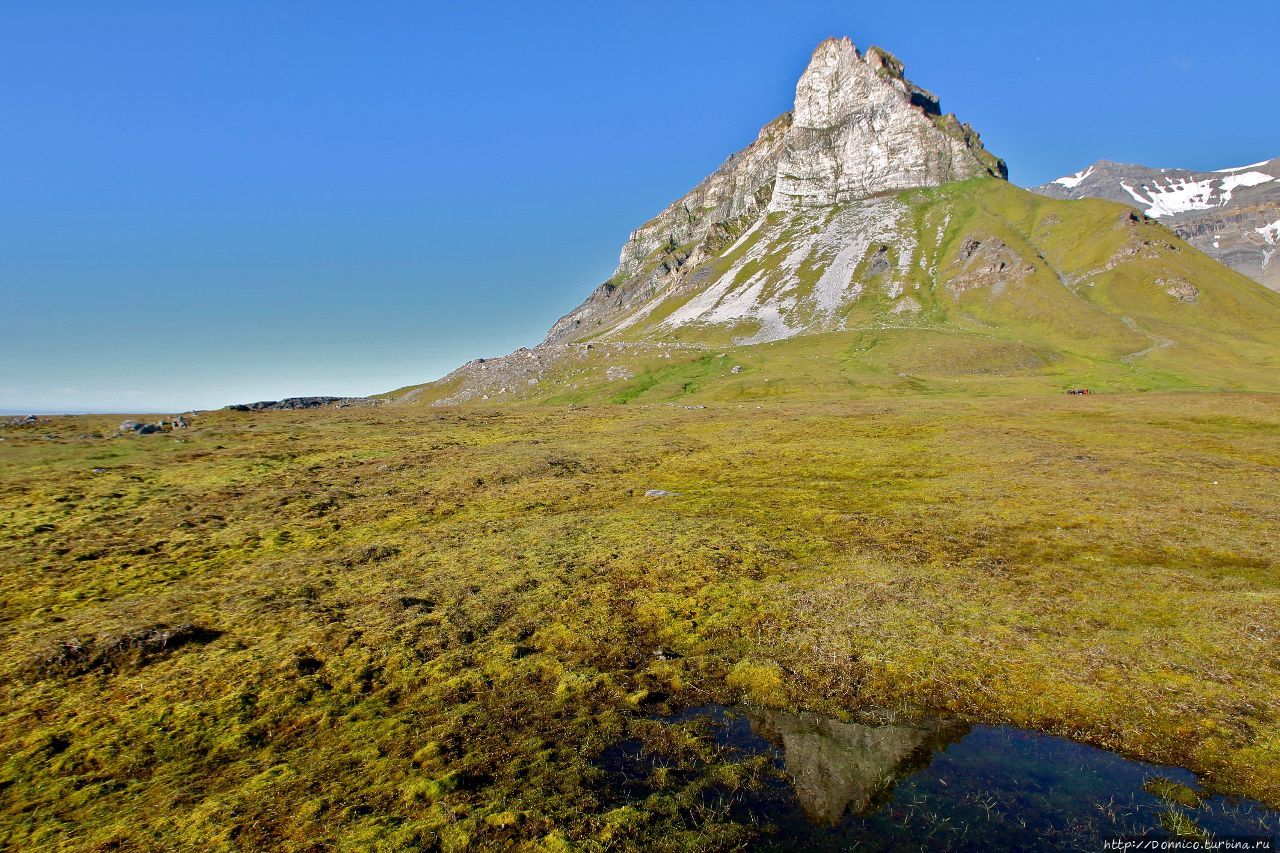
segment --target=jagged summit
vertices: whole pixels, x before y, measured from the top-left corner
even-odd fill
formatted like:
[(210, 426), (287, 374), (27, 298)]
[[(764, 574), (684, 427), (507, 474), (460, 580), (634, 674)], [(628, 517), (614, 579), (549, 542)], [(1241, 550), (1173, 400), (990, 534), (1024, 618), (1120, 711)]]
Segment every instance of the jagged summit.
[[(977, 132), (942, 110), (938, 97), (907, 79), (901, 62), (879, 47), (860, 53), (849, 38), (822, 41), (797, 82), (794, 108), (765, 125), (755, 140), (627, 238), (614, 274), (553, 326), (541, 345), (498, 358), (470, 362), (440, 381), (388, 394), (394, 402), (436, 404), (529, 399), (581, 401), (839, 394), (861, 387), (897, 393), (932, 388), (1061, 387), (1258, 387), (1256, 376), (1279, 376), (1280, 298), (1189, 248), (1156, 219), (1108, 201), (1054, 201), (1008, 184), (1004, 163), (984, 149)], [(1247, 171), (1221, 181), (1239, 186), (1253, 179)], [(1058, 182), (1086, 181), (1085, 173)]]
[(865, 198), (885, 191), (937, 185), (982, 174), (1008, 177), (1003, 162), (986, 152), (974, 131), (951, 115), (942, 117), (938, 98), (905, 78), (902, 63), (883, 49), (873, 47), (862, 56), (848, 38), (827, 40), (818, 46), (797, 85), (792, 123), (783, 143), (770, 210), (790, 210), (831, 205)]
[[(719, 169), (630, 235), (622, 250), (617, 271), (580, 306), (559, 320), (545, 337), (548, 343), (566, 342), (596, 334), (612, 318), (650, 300), (671, 269), (698, 262), (732, 242), (742, 232), (770, 212), (828, 207), (891, 191), (939, 185), (981, 175), (1008, 177), (1004, 162), (984, 149), (978, 133), (951, 114), (942, 115), (938, 97), (905, 78), (903, 63), (886, 51), (874, 46), (862, 55), (848, 38), (829, 38), (817, 46), (796, 86), (794, 109), (766, 125), (752, 144), (731, 156)], [(657, 252), (665, 255), (655, 264), (647, 264)]]

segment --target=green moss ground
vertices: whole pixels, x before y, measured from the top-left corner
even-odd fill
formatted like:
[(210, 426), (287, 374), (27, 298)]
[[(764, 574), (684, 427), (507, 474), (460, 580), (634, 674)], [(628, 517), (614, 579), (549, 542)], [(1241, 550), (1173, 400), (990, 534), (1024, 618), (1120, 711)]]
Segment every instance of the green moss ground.
[[(1172, 393), (1021, 397), (1006, 377), (1001, 396), (963, 398), (943, 392), (802, 403), (775, 398), (763, 380), (805, 382), (793, 341), (758, 362), (729, 353), (662, 374), (624, 405), (440, 411), (413, 408), (201, 415), (187, 434), (105, 439), (120, 418), (68, 418), (0, 430), (0, 843), (13, 848), (287, 850), (639, 846), (699, 850), (740, 844), (752, 830), (700, 805), (703, 789), (750, 784), (759, 767), (725, 764), (704, 738), (644, 722), (647, 713), (708, 701), (750, 701), (843, 713), (867, 704), (1026, 725), (1199, 771), (1210, 785), (1280, 805), (1280, 588), (1275, 533), (1280, 523), (1280, 398), (1270, 394)], [(603, 789), (595, 758), (623, 737), (642, 739), (674, 768), (651, 796), (630, 802)], [(128, 645), (141, 631), (188, 622), (219, 634), (152, 654)], [(691, 411), (659, 402), (724, 364), (745, 366), (698, 392), (709, 408)], [(856, 362), (895, 344), (872, 335), (840, 338), (839, 358)], [(94, 658), (67, 653), (71, 642), (121, 653)], [(650, 487), (679, 494), (650, 500)]]

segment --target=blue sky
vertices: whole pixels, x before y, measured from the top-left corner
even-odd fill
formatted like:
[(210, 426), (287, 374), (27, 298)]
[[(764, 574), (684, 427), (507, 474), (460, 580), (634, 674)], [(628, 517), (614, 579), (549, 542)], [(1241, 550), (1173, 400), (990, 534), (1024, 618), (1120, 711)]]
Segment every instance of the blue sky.
[(1012, 4), (771, 2), (519, 3), (224, 3), (7, 3), (0, 16), (0, 409), (160, 411), (302, 394), (367, 394), (437, 377), (465, 360), (537, 343), (546, 328), (610, 274), (625, 236), (753, 138), (760, 125), (789, 108), (794, 84), (817, 41), (847, 34), (862, 48), (879, 43), (903, 58), (910, 76), (977, 129), (1024, 186), (1069, 173), (1098, 158), (1204, 169), (1251, 163), (1280, 155), (1280, 113), (1274, 107), (1280, 13), (1273, 2)]

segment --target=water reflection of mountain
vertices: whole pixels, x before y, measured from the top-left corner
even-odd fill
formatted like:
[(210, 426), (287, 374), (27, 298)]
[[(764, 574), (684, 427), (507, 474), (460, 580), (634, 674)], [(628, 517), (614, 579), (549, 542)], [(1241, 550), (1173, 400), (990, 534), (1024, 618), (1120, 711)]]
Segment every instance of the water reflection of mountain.
[(927, 722), (916, 725), (868, 725), (765, 709), (751, 709), (746, 713), (754, 732), (783, 749), (786, 772), (790, 775), (800, 804), (808, 818), (818, 824), (836, 825), (848, 810), (860, 815), (871, 814), (890, 799), (896, 782), (929, 764), (934, 753), (965, 736), (971, 727), (955, 723)]

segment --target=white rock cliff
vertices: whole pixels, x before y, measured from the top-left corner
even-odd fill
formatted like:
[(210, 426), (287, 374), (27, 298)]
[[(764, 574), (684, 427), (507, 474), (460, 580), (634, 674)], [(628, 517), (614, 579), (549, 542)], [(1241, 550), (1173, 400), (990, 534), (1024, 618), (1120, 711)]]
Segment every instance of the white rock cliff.
[(941, 117), (937, 98), (904, 79), (902, 64), (881, 49), (872, 48), (863, 57), (848, 39), (831, 39), (819, 45), (797, 86), (792, 124), (785, 137), (770, 209), (783, 210), (838, 204), (867, 197), (885, 191), (937, 185), (986, 173), (1004, 175), (1003, 165), (984, 151), (975, 133), (951, 116)]

